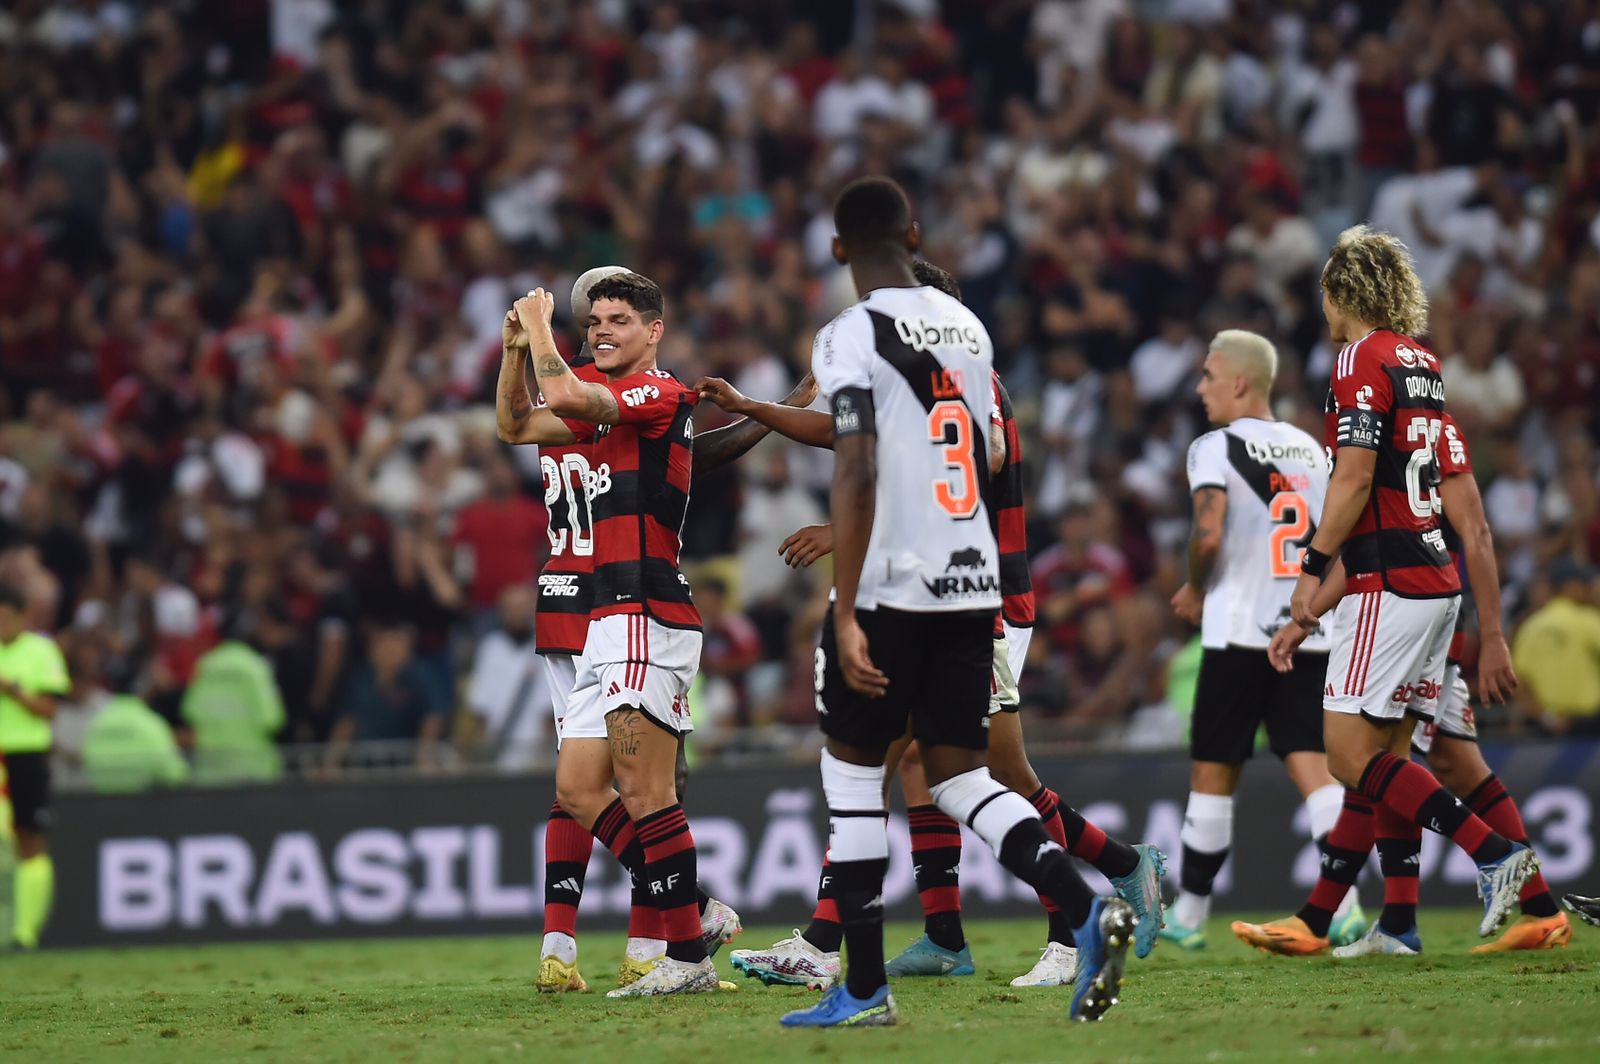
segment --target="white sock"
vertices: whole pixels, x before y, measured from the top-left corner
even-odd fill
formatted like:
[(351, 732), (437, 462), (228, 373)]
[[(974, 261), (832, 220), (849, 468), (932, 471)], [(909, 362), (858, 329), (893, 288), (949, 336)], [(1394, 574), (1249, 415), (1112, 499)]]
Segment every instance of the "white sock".
[(1210, 895), (1199, 895), (1180, 890), (1171, 909), (1173, 920), (1176, 925), (1186, 928), (1195, 929), (1202, 928), (1209, 917), (1211, 901)]
[(626, 955), (629, 960), (638, 961), (648, 961), (657, 959), (665, 955), (666, 947), (666, 942), (660, 939), (631, 937), (627, 940), (626, 949)]
[(1310, 835), (1314, 839), (1320, 839), (1333, 829), (1343, 807), (1345, 788), (1335, 782), (1316, 789), (1304, 798), (1308, 814)]
[(575, 938), (563, 932), (549, 932), (544, 935), (541, 953), (541, 957), (554, 956), (564, 964), (570, 965), (576, 963), (577, 949)]
[(1232, 846), (1234, 798), (1230, 796), (1214, 795), (1190, 791), (1181, 836), (1184, 845), (1203, 853), (1213, 854), (1228, 850)]

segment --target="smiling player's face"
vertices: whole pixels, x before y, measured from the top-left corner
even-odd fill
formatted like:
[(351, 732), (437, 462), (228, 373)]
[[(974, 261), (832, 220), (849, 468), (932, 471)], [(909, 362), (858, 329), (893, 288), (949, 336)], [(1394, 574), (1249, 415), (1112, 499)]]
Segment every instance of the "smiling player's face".
[(637, 310), (623, 300), (602, 297), (593, 303), (588, 328), (587, 339), (598, 370), (614, 377), (625, 376), (647, 366), (653, 358), (664, 328), (660, 319), (646, 323)]

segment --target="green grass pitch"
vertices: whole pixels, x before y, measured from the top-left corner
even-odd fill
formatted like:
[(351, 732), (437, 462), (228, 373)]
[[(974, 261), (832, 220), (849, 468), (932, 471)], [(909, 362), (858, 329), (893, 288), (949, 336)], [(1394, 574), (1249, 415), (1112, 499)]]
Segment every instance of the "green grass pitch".
[[(1466, 911), (1424, 912), (1425, 956), (1344, 962), (1268, 958), (1236, 943), (1223, 920), (1212, 921), (1209, 950), (1188, 955), (1163, 944), (1147, 961), (1131, 961), (1122, 1004), (1098, 1025), (1068, 1025), (1065, 991), (1011, 989), (1007, 981), (1034, 961), (1043, 921), (973, 921), (968, 928), (979, 970), (975, 977), (900, 981), (895, 988), (903, 1019), (898, 1028), (815, 1032), (781, 1030), (776, 1017), (815, 995), (738, 978), (739, 991), (684, 999), (607, 1001), (622, 937), (591, 933), (580, 938), (588, 995), (539, 996), (532, 989), (538, 938), (462, 938), (76, 951), (0, 957), (0, 1058), (58, 1062), (85, 1060), (327, 1061), (527, 1061), (616, 1064), (743, 1059), (759, 1061), (896, 1060), (976, 1064), (1063, 1060), (1116, 1062), (1340, 1060), (1585, 1061), (1600, 1060), (1600, 931), (1578, 925), (1570, 948), (1546, 953), (1469, 957), (1476, 916)], [(755, 927), (733, 945), (766, 945), (787, 930)], [(888, 930), (890, 952), (917, 932), (903, 923)], [(718, 967), (730, 978), (725, 950)]]

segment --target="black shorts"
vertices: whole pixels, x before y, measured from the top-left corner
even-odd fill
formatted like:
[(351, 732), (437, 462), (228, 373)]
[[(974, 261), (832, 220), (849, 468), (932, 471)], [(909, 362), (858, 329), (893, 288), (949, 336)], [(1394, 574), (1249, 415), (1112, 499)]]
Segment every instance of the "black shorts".
[(992, 681), (994, 611), (921, 613), (884, 608), (858, 611), (857, 618), (867, 639), (869, 658), (890, 680), (886, 695), (874, 698), (850, 690), (839, 669), (832, 611), (826, 616), (817, 657), (816, 687), (823, 735), (843, 743), (871, 750), (886, 748), (905, 734), (909, 718), (913, 736), (923, 745), (945, 745), (980, 751), (987, 749), (987, 722)]
[(40, 832), (47, 830), (49, 825), (50, 771), (48, 752), (6, 753), (3, 758), (14, 826), (18, 829)]
[(1265, 650), (1231, 646), (1224, 649), (1203, 650), (1191, 723), (1191, 757), (1197, 761), (1239, 764), (1251, 758), (1258, 726), (1265, 724), (1272, 753), (1281, 758), (1300, 751), (1323, 753), (1323, 697), (1328, 654), (1297, 652), (1293, 671), (1281, 675), (1272, 667)]

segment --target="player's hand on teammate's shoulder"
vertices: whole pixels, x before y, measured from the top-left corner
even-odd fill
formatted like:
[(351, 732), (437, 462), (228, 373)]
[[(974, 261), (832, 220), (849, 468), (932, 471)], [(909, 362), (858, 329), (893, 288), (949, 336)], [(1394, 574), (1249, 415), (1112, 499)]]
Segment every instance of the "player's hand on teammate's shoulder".
[(1185, 582), (1174, 595), (1171, 600), (1171, 605), (1176, 616), (1194, 626), (1198, 627), (1202, 623), (1204, 599), (1189, 583)]
[(1267, 651), (1269, 660), (1273, 667), (1281, 673), (1287, 673), (1293, 670), (1293, 654), (1310, 634), (1313, 630), (1297, 623), (1290, 623), (1282, 627), (1274, 634)]
[(835, 614), (835, 635), (840, 670), (847, 685), (856, 692), (873, 697), (880, 697), (886, 693), (889, 682), (887, 676), (875, 666), (869, 655), (867, 637), (853, 613), (842, 618)]
[(540, 286), (515, 301), (514, 309), (524, 329), (531, 333), (537, 326), (549, 330), (553, 314), (554, 302), (552, 294)]
[(708, 399), (729, 413), (738, 414), (746, 413), (750, 402), (741, 392), (725, 379), (718, 377), (704, 377), (695, 384), (693, 389), (702, 399)]
[(1520, 682), (1513, 668), (1510, 650), (1503, 636), (1496, 635), (1484, 638), (1481, 645), (1478, 666), (1480, 692), (1484, 700), (1498, 705), (1508, 700)]
[(833, 532), (831, 524), (804, 526), (792, 534), (783, 541), (778, 550), (790, 568), (808, 567), (820, 558), (833, 551)]

